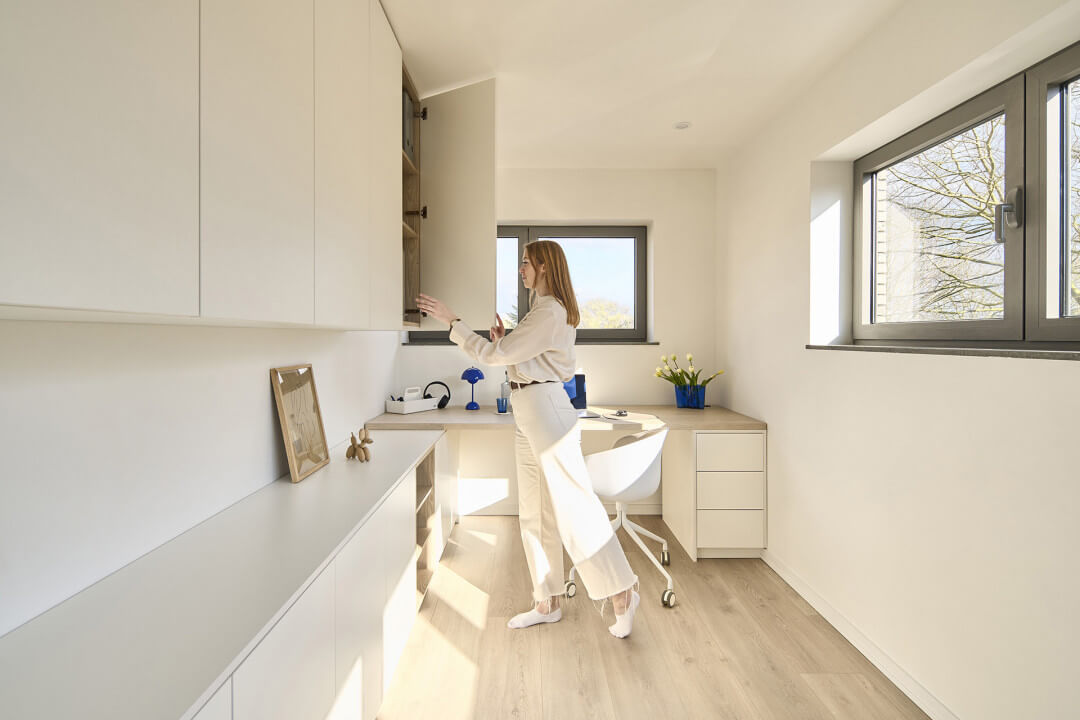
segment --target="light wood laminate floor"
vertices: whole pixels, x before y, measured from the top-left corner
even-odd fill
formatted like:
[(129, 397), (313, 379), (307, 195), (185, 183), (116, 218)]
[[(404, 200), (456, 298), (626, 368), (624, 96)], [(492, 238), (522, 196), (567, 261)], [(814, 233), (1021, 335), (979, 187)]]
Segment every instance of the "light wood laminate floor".
[[(642, 601), (631, 637), (620, 641), (607, 634), (611, 610), (602, 619), (580, 585), (577, 598), (563, 601), (563, 621), (513, 632), (505, 627), (509, 617), (531, 606), (531, 592), (516, 517), (466, 517), (455, 527), (440, 566), (425, 598), (403, 657), (378, 716), (383, 720), (516, 718), (654, 720), (677, 718), (728, 718), (740, 720), (888, 720), (927, 719), (922, 712), (760, 559), (702, 560), (694, 564), (676, 543), (669, 541), (677, 602), (673, 610), (661, 607), (662, 578), (621, 530), (619, 534), (641, 584)], [(638, 523), (670, 538), (670, 533), (658, 517), (638, 516)]]

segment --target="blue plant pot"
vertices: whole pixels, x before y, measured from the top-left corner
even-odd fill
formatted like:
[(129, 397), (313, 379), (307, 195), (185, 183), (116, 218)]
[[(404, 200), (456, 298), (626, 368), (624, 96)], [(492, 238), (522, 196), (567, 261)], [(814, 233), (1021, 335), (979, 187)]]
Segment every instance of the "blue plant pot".
[(704, 409), (705, 390), (707, 388), (703, 385), (675, 385), (676, 405), (679, 408), (689, 408)]

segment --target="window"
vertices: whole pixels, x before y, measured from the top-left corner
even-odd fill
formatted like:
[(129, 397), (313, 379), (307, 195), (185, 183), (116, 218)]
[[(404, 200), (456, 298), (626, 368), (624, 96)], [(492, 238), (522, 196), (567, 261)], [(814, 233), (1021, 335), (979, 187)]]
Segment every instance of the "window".
[(1080, 44), (1065, 51), (961, 105), (855, 162), (855, 292), (853, 333), (856, 340), (949, 343), (1038, 347), (1038, 341), (1080, 342)]
[(647, 340), (646, 319), (646, 229), (642, 226), (499, 226), (497, 242), (497, 310), (507, 328), (512, 328), (529, 309), (529, 294), (520, 281), (517, 272), (525, 245), (533, 240), (552, 240), (558, 242), (566, 255), (572, 283), (577, 297), (581, 319), (577, 334), (578, 341), (611, 342), (643, 342)]

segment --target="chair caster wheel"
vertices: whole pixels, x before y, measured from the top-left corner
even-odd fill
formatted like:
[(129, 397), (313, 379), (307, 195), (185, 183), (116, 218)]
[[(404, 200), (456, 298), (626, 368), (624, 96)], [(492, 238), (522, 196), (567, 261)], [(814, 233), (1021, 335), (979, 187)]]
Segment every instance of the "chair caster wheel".
[(670, 558), (670, 553), (666, 550), (662, 550), (660, 558), (661, 565), (666, 566), (670, 566), (671, 563)]
[(565, 585), (565, 591), (567, 598), (573, 598), (576, 594), (576, 583), (572, 581), (567, 581)]
[(676, 600), (674, 590), (666, 590), (662, 593), (661, 600), (663, 605), (668, 608), (674, 608)]

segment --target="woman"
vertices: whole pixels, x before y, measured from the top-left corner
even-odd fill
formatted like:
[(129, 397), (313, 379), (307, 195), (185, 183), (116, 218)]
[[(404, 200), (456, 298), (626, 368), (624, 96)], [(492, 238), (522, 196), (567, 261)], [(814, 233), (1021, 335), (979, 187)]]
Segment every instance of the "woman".
[(576, 365), (574, 346), (580, 318), (564, 252), (556, 242), (542, 240), (526, 244), (520, 269), (523, 284), (532, 291), (531, 309), (509, 335), (497, 314), (490, 342), (474, 332), (442, 302), (425, 294), (416, 299), (420, 310), (450, 325), (450, 338), (478, 363), (508, 366), (516, 428), (515, 444), (519, 493), (519, 518), (523, 545), (534, 589), (535, 608), (511, 618), (507, 626), (517, 629), (561, 620), (560, 596), (565, 592), (562, 543), (565, 547), (593, 600), (612, 601), (616, 622), (608, 628), (616, 638), (629, 636), (640, 598), (635, 589), (637, 580), (612, 529), (603, 504), (592, 490), (580, 446), (577, 410), (573, 408), (562, 384), (573, 377)]

